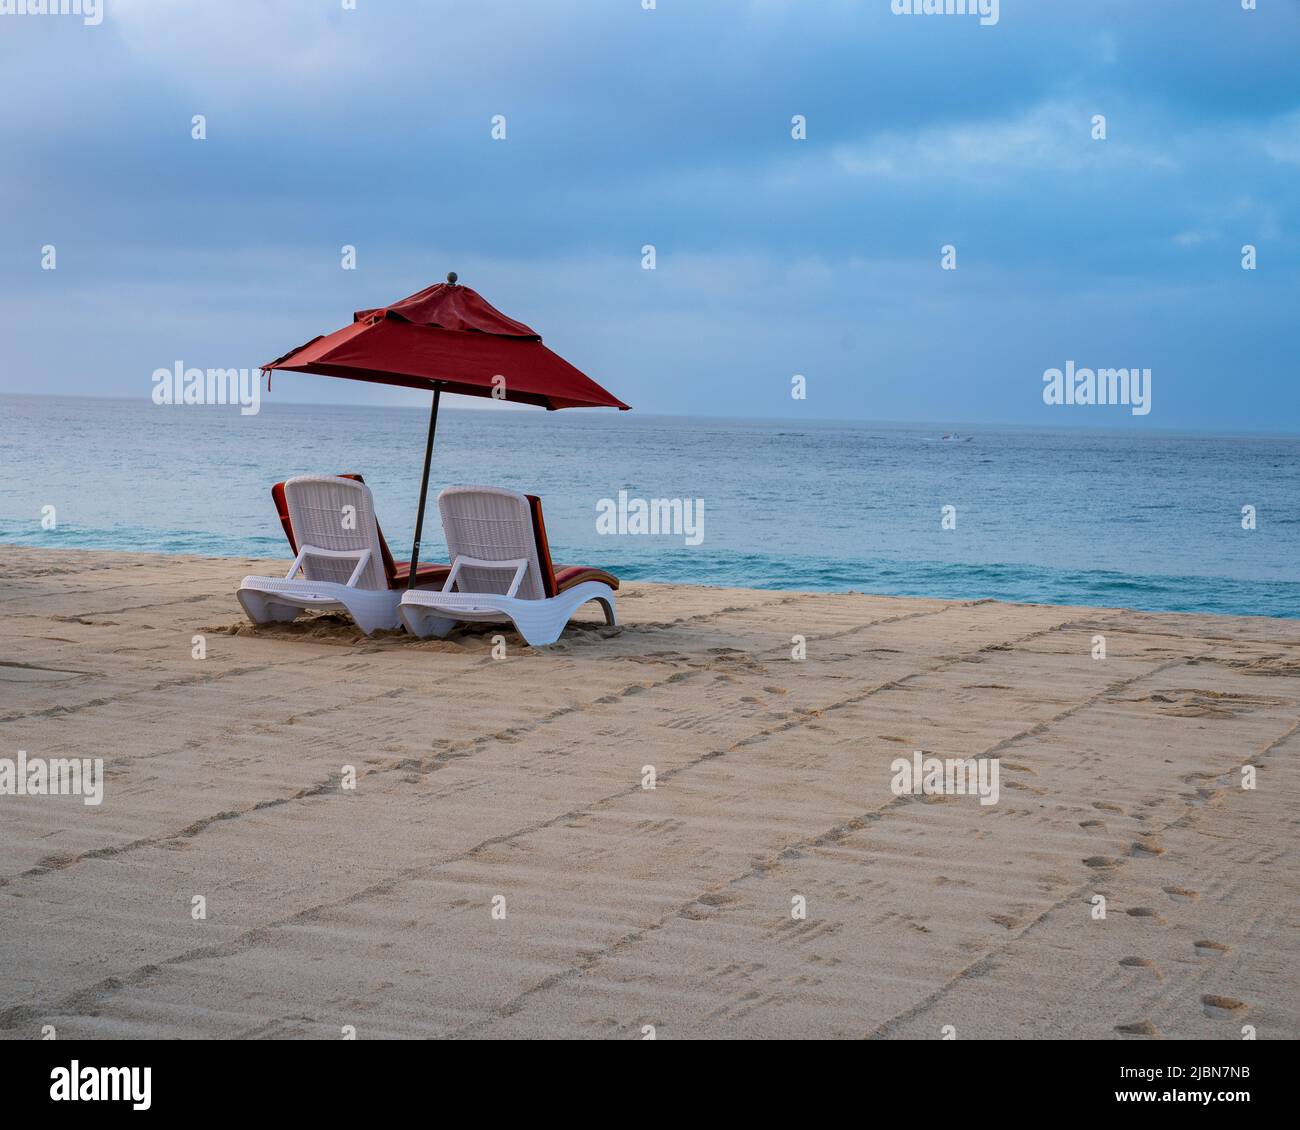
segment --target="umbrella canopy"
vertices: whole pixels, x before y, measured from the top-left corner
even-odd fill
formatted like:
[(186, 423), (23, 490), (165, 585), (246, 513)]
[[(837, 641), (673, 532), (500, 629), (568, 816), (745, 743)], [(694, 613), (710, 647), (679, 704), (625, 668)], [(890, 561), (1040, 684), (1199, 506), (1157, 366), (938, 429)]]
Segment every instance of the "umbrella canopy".
[(626, 410), (628, 406), (541, 343), (541, 336), (529, 327), (500, 313), (474, 290), (451, 282), (436, 284), (388, 306), (354, 312), (352, 324), (315, 339), (262, 367), (265, 371), (282, 370), (485, 397), (538, 405), (551, 409), (575, 407), (610, 407)]
[(627, 410), (627, 405), (542, 344), (539, 333), (499, 312), (472, 289), (457, 285), (457, 275), (450, 273), (445, 284), (435, 284), (387, 306), (354, 312), (352, 324), (314, 339), (262, 367), (268, 375), (275, 370), (308, 373), (433, 391), (433, 397), (407, 587), (415, 585), (440, 398), (442, 391), (544, 406), (549, 410), (574, 407), (609, 407)]

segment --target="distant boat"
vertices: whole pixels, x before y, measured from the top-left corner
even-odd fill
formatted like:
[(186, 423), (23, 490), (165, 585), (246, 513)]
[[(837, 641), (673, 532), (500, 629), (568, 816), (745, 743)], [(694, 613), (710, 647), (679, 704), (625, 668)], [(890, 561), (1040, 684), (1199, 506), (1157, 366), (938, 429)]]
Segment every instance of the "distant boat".
[(933, 443), (947, 443), (970, 442), (975, 437), (971, 436), (965, 436), (955, 433), (945, 433), (940, 437), (926, 437), (922, 442)]

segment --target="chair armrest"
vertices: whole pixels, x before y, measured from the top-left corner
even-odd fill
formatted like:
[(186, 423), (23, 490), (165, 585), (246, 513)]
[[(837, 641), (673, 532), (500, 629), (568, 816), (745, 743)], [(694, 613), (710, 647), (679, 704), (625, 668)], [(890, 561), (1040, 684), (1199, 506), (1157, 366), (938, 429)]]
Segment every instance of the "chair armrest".
[(474, 568), (493, 570), (514, 570), (514, 576), (505, 596), (514, 598), (525, 574), (528, 563), (527, 559), (514, 560), (492, 561), (460, 556), (453, 560), (451, 569), (441, 591), (451, 593), (453, 584), (458, 576), (462, 565)]
[(293, 579), (296, 573), (302, 568), (304, 560), (309, 557), (320, 557), (334, 559), (357, 559), (357, 564), (345, 586), (354, 587), (361, 574), (369, 563), (372, 555), (371, 548), (355, 551), (333, 551), (303, 544), (285, 579)]

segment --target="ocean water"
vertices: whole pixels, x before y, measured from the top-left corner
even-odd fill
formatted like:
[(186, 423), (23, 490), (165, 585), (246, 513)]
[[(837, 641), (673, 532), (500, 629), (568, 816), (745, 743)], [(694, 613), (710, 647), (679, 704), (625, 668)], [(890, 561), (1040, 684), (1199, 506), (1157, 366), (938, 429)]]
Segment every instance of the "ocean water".
[[(444, 403), (433, 462), (432, 487), (480, 482), (541, 494), (555, 559), (605, 567), (631, 579), (737, 586), (1132, 607), (1140, 609), (1300, 617), (1300, 437), (1208, 437), (1133, 431), (1107, 433), (971, 427), (958, 442), (941, 440), (944, 428), (847, 422), (764, 422), (576, 411), (554, 413), (451, 409)], [(147, 401), (51, 397), (0, 397), (0, 563), (5, 544), (284, 558), (289, 554), (268, 494), (271, 483), (294, 474), (360, 471), (374, 491), (379, 518), (396, 557), (409, 556), (427, 421), (425, 409), (294, 405), (268, 397), (255, 417), (231, 407), (156, 406)], [(630, 498), (703, 500), (703, 541), (688, 547), (682, 535), (603, 535), (597, 532), (597, 503), (624, 490)], [(422, 558), (446, 560), (436, 508), (431, 502)], [(956, 507), (956, 529), (941, 528), (941, 507)], [(42, 530), (42, 507), (56, 507), (57, 528)], [(1242, 529), (1244, 505), (1256, 507), (1257, 529)]]

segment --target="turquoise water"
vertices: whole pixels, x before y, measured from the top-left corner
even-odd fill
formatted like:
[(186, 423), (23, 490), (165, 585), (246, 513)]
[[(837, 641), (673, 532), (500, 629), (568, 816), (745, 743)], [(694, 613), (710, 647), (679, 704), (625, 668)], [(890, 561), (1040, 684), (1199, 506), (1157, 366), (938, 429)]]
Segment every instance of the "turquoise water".
[[(985, 428), (963, 429), (964, 442), (942, 442), (943, 427), (824, 422), (799, 423), (642, 416), (636, 413), (443, 410), (433, 464), (432, 484), (486, 483), (541, 494), (556, 560), (605, 566), (628, 578), (741, 586), (1117, 606), (1300, 617), (1300, 437), (1220, 437)], [(379, 518), (397, 557), (408, 557), (428, 413), (421, 409), (293, 405), (268, 397), (255, 417), (229, 407), (163, 407), (144, 401), (0, 396), (0, 543), (213, 555), (286, 557), (287, 549), (270, 501), (269, 485), (292, 474), (360, 470), (374, 490)], [(622, 490), (633, 498), (704, 499), (704, 539), (687, 547), (682, 536), (600, 535), (596, 504)], [(423, 557), (446, 559), (435, 508), (431, 507)], [(1257, 529), (1241, 529), (1242, 506), (1257, 508)], [(45, 505), (56, 506), (57, 529), (40, 528)], [(940, 528), (944, 505), (956, 507), (956, 529)]]

